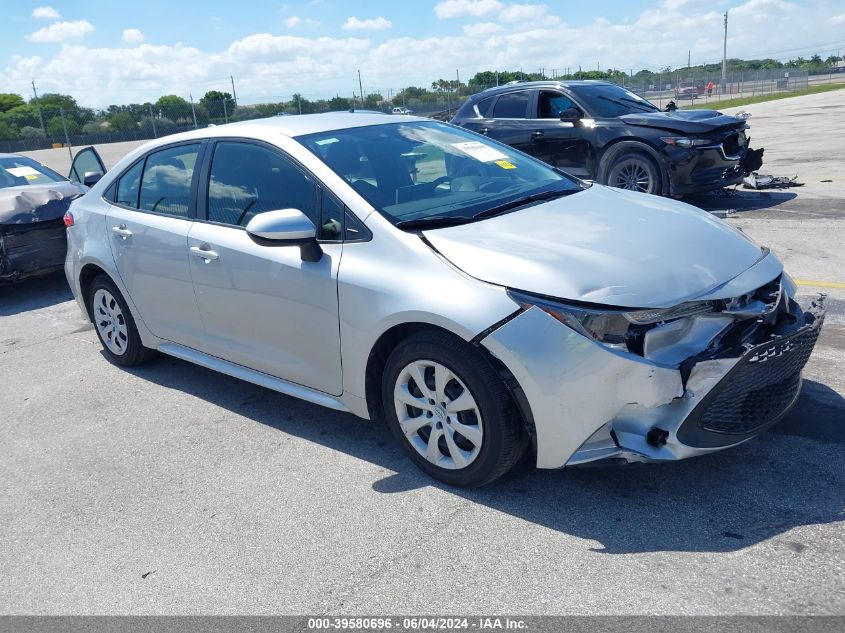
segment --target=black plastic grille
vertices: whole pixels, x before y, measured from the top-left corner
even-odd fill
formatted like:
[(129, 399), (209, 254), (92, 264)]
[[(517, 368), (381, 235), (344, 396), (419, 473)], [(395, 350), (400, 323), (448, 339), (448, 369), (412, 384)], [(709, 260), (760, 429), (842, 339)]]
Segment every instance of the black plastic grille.
[(699, 426), (704, 430), (722, 434), (743, 435), (751, 433), (783, 414), (796, 398), (801, 384), (800, 373), (810, 356), (820, 331), (820, 327), (812, 327), (790, 337), (774, 341), (755, 347), (741, 360), (739, 364), (708, 396), (700, 405)]
[(733, 445), (760, 433), (783, 417), (797, 399), (801, 383), (801, 371), (812, 353), (824, 319), (823, 307), (819, 305), (816, 311), (804, 314), (811, 322), (789, 336), (768, 341), (751, 348), (689, 414), (677, 431), (677, 439), (690, 447), (717, 448)]

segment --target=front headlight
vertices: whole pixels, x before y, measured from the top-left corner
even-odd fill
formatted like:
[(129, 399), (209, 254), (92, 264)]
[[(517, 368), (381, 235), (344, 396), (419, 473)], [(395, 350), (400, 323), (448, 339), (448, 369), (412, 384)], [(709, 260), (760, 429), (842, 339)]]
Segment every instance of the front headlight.
[(686, 148), (698, 147), (713, 144), (712, 140), (701, 138), (675, 137), (661, 137), (662, 141), (669, 145)]
[(525, 310), (533, 306), (542, 310), (560, 322), (585, 336), (612, 348), (626, 351), (631, 350), (630, 342), (651, 326), (673, 320), (711, 312), (715, 309), (715, 304), (709, 301), (691, 302), (685, 303), (669, 308), (630, 310), (601, 306), (587, 306), (562, 302), (509, 289), (507, 294)]

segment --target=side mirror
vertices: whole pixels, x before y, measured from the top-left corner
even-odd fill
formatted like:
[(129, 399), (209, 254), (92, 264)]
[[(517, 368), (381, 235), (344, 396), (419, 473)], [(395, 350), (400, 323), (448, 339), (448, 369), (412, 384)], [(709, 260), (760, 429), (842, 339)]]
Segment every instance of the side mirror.
[(565, 122), (574, 123), (578, 121), (582, 118), (582, 114), (580, 110), (574, 107), (570, 107), (560, 113), (560, 121)]
[(94, 185), (103, 177), (102, 173), (95, 171), (84, 172), (83, 183), (86, 187), (91, 187)]
[(265, 246), (299, 246), (302, 261), (315, 262), (320, 261), (323, 252), (316, 238), (316, 228), (312, 221), (299, 210), (290, 208), (261, 213), (253, 217), (245, 228), (251, 239), (258, 244)]

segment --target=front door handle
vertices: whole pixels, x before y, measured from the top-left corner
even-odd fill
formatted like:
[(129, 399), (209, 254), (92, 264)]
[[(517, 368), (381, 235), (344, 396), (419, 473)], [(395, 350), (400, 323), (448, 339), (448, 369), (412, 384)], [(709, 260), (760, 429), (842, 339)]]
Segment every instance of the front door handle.
[(133, 235), (132, 231), (127, 229), (125, 224), (121, 224), (118, 226), (113, 226), (111, 230), (115, 234), (119, 236), (125, 240)]
[(487, 135), (490, 131), (491, 130), (487, 127), (483, 127), (478, 130), (479, 133), (483, 135)]
[(217, 260), (220, 256), (216, 251), (212, 250), (208, 244), (203, 244), (198, 247), (194, 246), (190, 247), (191, 254), (202, 259), (207, 263), (213, 260)]
[(532, 132), (531, 136), (532, 140), (537, 140), (541, 139), (544, 135), (544, 132), (540, 130), (535, 130), (537, 131)]

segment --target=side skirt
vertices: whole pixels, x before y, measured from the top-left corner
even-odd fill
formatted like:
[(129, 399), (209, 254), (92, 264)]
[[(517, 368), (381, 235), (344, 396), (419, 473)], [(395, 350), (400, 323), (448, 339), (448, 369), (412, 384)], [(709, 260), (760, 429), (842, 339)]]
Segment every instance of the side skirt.
[(158, 346), (158, 351), (253, 384), (338, 411), (350, 412), (347, 406), (333, 396), (244, 367), (177, 344), (168, 342)]

